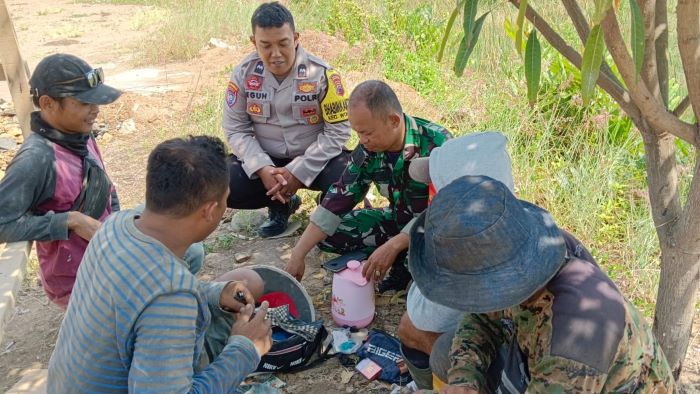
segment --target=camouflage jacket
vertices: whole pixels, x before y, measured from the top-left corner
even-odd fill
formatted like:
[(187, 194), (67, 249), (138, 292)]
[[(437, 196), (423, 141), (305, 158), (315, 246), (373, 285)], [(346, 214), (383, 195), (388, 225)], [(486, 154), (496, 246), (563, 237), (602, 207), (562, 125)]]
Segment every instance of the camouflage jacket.
[(399, 226), (404, 226), (426, 209), (428, 201), (428, 185), (411, 180), (408, 171), (410, 161), (415, 158), (429, 156), (432, 149), (443, 144), (451, 135), (444, 127), (422, 119), (404, 114), (406, 129), (403, 152), (393, 164), (384, 152), (369, 152), (360, 143), (352, 153), (352, 158), (338, 182), (331, 186), (324, 199), (311, 216), (311, 221), (320, 227), (323, 232), (329, 235), (333, 235), (341, 223), (341, 217), (352, 210), (366, 195), (373, 181), (380, 193), (389, 200), (389, 207), (384, 209), (387, 219), (395, 220)]
[(575, 257), (568, 261), (536, 297), (524, 304), (498, 312), (486, 314), (466, 314), (456, 333), (450, 355), (451, 363), (447, 381), (452, 385), (465, 386), (485, 392), (486, 372), (501, 344), (516, 340), (530, 376), (527, 392), (577, 393), (582, 392), (652, 393), (673, 392), (674, 381), (664, 355), (649, 326), (633, 305), (623, 297), (612, 281), (604, 274), (594, 262)]

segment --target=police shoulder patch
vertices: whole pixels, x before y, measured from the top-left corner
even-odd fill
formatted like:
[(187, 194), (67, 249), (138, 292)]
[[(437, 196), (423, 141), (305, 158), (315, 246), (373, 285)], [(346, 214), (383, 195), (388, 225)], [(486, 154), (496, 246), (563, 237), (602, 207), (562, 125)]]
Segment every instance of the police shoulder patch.
[(340, 75), (337, 71), (330, 69), (326, 69), (325, 73), (327, 81), (327, 92), (321, 104), (323, 119), (328, 123), (339, 123), (348, 119), (347, 111), (348, 107), (348, 100), (349, 94), (345, 88), (341, 79)]
[(239, 89), (237, 85), (232, 81), (230, 81), (228, 85), (225, 97), (226, 98), (226, 102), (230, 109), (231, 108), (235, 105), (236, 101), (237, 103)]

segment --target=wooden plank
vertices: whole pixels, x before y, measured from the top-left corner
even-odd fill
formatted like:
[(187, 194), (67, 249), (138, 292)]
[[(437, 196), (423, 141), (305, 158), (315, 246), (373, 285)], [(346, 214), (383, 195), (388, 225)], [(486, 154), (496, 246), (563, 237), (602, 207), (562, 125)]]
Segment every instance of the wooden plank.
[(0, 64), (4, 75), (3, 79), (8, 81), (9, 88), (14, 104), (17, 115), (24, 137), (26, 138), (30, 132), (30, 115), (34, 108), (31, 98), (28, 82), (28, 77), (25, 65), (22, 59), (14, 28), (7, 5), (5, 0), (0, 0)]
[(26, 273), (28, 257), (31, 249), (31, 242), (16, 242), (8, 244), (0, 244), (0, 344), (2, 341), (5, 327), (14, 310), (16, 299), (16, 295), (20, 288), (23, 279)]

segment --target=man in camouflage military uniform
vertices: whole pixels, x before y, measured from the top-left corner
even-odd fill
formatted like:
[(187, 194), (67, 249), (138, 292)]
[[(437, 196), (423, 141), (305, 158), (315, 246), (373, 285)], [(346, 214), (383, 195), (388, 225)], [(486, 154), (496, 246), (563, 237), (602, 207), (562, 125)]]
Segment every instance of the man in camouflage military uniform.
[[(304, 271), (304, 258), (314, 245), (318, 244), (323, 250), (341, 254), (356, 250), (363, 250), (370, 255), (362, 273), (368, 278), (375, 277), (380, 280), (391, 267), (390, 275), (379, 286), (379, 292), (405, 289), (410, 279), (405, 263), (405, 256), (408, 245), (408, 234), (401, 230), (428, 206), (428, 185), (411, 180), (408, 171), (410, 162), (415, 158), (428, 156), (433, 148), (439, 146), (451, 136), (443, 127), (426, 120), (404, 114), (396, 95), (388, 85), (379, 81), (365, 81), (356, 87), (350, 98), (349, 109), (349, 121), (358, 135), (360, 143), (353, 152), (351, 160), (340, 179), (329, 190), (324, 199), (311, 216), (309, 225), (293, 250), (286, 270), (301, 281)], [(373, 182), (382, 194), (389, 200), (389, 207), (352, 210), (356, 205), (363, 200)]]
[(430, 368), (450, 385), (440, 393), (514, 392), (595, 392), (656, 393), (673, 392), (674, 383), (669, 366), (649, 326), (631, 303), (626, 300), (614, 284), (599, 268), (592, 257), (574, 237), (558, 229), (550, 215), (535, 205), (516, 199), (504, 184), (486, 176), (466, 176), (457, 179), (439, 191), (427, 211), (418, 218), (411, 230), (409, 267), (422, 294), (431, 301), (467, 312), (455, 335), (446, 334), (434, 344)]
[(228, 141), (234, 153), (230, 167), (230, 194), (227, 205), (232, 208), (247, 209), (269, 207), (270, 218), (259, 228), (260, 236), (268, 237), (280, 234), (286, 229), (289, 216), (299, 207), (300, 199), (295, 194), (300, 187), (324, 192), (339, 178), (349, 159), (349, 153), (343, 150), (350, 133), (347, 117), (347, 92), (338, 73), (320, 59), (306, 52), (298, 42), (299, 34), (295, 32), (293, 18), (289, 10), (277, 2), (261, 4), (252, 16), (253, 35), (251, 40), (257, 49), (234, 69), (226, 93), (224, 109), (223, 126)]

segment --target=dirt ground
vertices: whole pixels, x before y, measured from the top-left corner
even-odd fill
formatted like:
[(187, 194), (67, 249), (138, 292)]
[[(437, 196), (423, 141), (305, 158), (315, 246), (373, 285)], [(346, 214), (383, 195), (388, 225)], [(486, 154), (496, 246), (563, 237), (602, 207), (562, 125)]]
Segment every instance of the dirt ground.
[[(151, 148), (160, 141), (180, 134), (172, 127), (180, 124), (205, 98), (203, 93), (215, 87), (224, 87), (227, 80), (226, 69), (244, 57), (253, 47), (234, 43), (230, 49), (214, 48), (203, 51), (199, 57), (188, 62), (151, 65), (136, 69), (132, 67), (136, 55), (132, 47), (149, 33), (149, 28), (135, 28), (134, 19), (150, 11), (149, 7), (96, 4), (76, 4), (69, 0), (9, 0), (9, 6), (23, 53), (31, 68), (44, 56), (57, 52), (73, 53), (86, 59), (94, 66), (102, 66), (105, 70), (107, 83), (127, 91), (117, 103), (103, 108), (97, 125), (100, 130), (98, 140), (110, 175), (117, 186), (123, 207), (132, 207), (143, 201), (146, 157)], [(30, 273), (24, 282), (0, 348), (0, 391), (5, 391), (15, 383), (26, 369), (46, 368), (64, 312), (47, 301), (35, 274), (36, 260), (33, 256)], [(210, 279), (230, 269), (251, 264), (267, 264), (283, 267), (296, 238), (273, 240), (245, 240), (232, 237), (227, 222), (222, 225), (206, 242), (213, 252), (208, 255), (201, 275), (203, 279)], [(335, 358), (311, 370), (295, 374), (279, 374), (280, 378), (287, 383), (286, 392), (297, 393), (389, 392), (389, 385), (377, 382), (367, 382), (358, 373), (350, 376)], [(332, 322), (329, 309), (331, 275), (320, 267), (322, 256), (316, 254), (310, 258), (303, 283), (311, 296), (317, 310), (327, 323)], [(344, 42), (317, 32), (302, 32), (302, 41), (306, 49), (329, 61), (352, 49)], [(404, 300), (393, 297), (380, 297), (378, 301), (377, 316), (372, 326), (394, 332), (404, 308)], [(688, 392), (700, 391), (700, 341), (696, 335), (691, 343), (682, 380)], [(438, 112), (406, 85), (392, 84), (409, 112), (434, 118)], [(4, 111), (0, 101), (0, 137), (22, 142), (16, 128), (16, 120)], [(369, 69), (362, 72), (351, 72), (344, 75), (351, 87), (375, 72)], [(0, 149), (0, 178), (7, 163), (15, 151)], [(251, 254), (251, 260), (242, 265), (236, 265), (233, 255), (240, 252)]]

